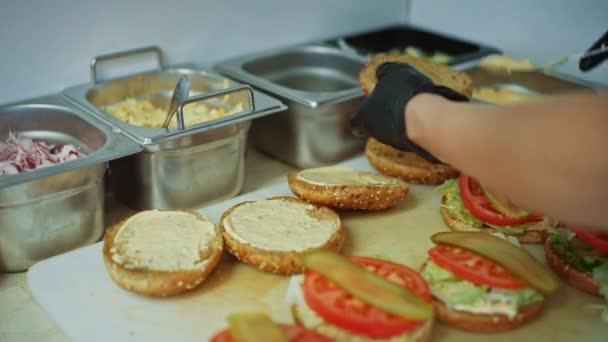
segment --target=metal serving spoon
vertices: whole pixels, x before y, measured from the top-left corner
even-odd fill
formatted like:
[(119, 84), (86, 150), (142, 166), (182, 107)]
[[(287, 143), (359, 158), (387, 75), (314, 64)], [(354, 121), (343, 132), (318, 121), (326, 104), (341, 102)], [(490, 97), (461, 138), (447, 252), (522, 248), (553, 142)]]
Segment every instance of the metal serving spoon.
[(164, 122), (161, 128), (166, 128), (169, 126), (170, 122), (178, 107), (182, 103), (188, 98), (190, 90), (190, 84), (188, 78), (183, 74), (178, 81), (174, 90), (167, 114)]

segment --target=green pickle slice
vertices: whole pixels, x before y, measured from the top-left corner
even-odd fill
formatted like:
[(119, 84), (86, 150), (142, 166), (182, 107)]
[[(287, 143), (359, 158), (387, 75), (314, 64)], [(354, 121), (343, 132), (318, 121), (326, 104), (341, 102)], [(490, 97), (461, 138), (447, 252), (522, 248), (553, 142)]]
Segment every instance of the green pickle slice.
[(439, 244), (447, 245), (468, 250), (493, 261), (508, 270), (536, 290), (545, 295), (555, 292), (558, 288), (558, 282), (552, 272), (551, 272), (528, 252), (522, 248), (517, 247), (506, 241), (490, 234), (475, 232), (441, 232), (433, 235), (431, 239), (434, 243)]
[(519, 207), (509, 200), (498, 195), (483, 187), (481, 187), (484, 195), (490, 202), (494, 208), (504, 215), (515, 218), (522, 218), (526, 217), (530, 215), (530, 213), (523, 209)]
[(289, 341), (287, 336), (281, 327), (271, 320), (266, 314), (258, 313), (236, 313), (228, 316), (227, 320), (228, 322), (230, 331), (235, 341), (240, 342), (272, 341), (281, 342), (287, 342)]
[(315, 250), (305, 254), (303, 258), (305, 266), (327, 278), (356, 298), (368, 304), (398, 316), (414, 320), (424, 320), (430, 318), (433, 314), (432, 305), (408, 290), (373, 273), (352, 262), (345, 257), (333, 252), (322, 250)]

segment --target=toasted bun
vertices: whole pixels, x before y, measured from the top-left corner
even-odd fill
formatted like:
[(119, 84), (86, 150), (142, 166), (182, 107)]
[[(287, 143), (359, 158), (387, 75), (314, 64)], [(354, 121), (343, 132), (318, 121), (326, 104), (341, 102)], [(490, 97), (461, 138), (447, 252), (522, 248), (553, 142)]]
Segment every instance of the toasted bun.
[[(303, 324), (303, 320), (299, 316), (296, 303), (291, 306), (291, 312), (295, 323), (308, 329), (310, 329), (329, 337), (338, 342), (349, 342), (353, 341), (362, 342), (369, 342), (386, 341), (383, 339), (376, 339), (354, 334), (345, 330), (331, 325), (327, 323), (320, 324), (313, 327), (307, 327)], [(419, 327), (413, 331), (397, 336), (390, 338), (390, 341), (399, 342), (422, 342), (429, 341), (431, 336), (434, 322), (433, 318), (429, 319)]]
[(582, 272), (571, 266), (570, 266), (565, 257), (551, 246), (548, 239), (545, 243), (544, 250), (547, 262), (547, 263), (560, 278), (572, 286), (593, 295), (600, 296), (600, 290), (599, 285), (589, 273)]
[(300, 198), (312, 203), (334, 207), (342, 209), (365, 210), (380, 210), (389, 208), (394, 206), (408, 194), (409, 187), (407, 183), (401, 180), (387, 176), (374, 174), (374, 177), (384, 178), (388, 184), (355, 184), (341, 185), (317, 184), (298, 177), (301, 171), (288, 173), (288, 183), (292, 192)]
[(372, 166), (382, 173), (389, 176), (396, 177), (408, 182), (424, 184), (439, 184), (450, 178), (455, 178), (459, 176), (459, 171), (448, 165), (431, 163), (414, 153), (401, 151), (382, 143), (375, 139), (370, 137), (367, 142), (365, 151), (367, 159)]
[(455, 70), (447, 66), (431, 62), (423, 58), (399, 55), (401, 56), (380, 55), (375, 57), (361, 69), (359, 76), (360, 85), (365, 94), (370, 94), (373, 90), (377, 81), (376, 72), (377, 67), (386, 62), (393, 62), (408, 63), (431, 79), (436, 84), (448, 87), (462, 94), (470, 97), (473, 92), (473, 84), (472, 80), (466, 73)]
[[(227, 210), (222, 216), (220, 225), (227, 249), (232, 254), (240, 260), (262, 271), (285, 275), (290, 275), (304, 272), (302, 256), (306, 251), (313, 249), (323, 249), (339, 251), (343, 244), (345, 237), (345, 230), (341, 223), (339, 215), (329, 208), (312, 204), (293, 197), (275, 197), (268, 199), (274, 201), (287, 201), (308, 207), (312, 206), (311, 210), (307, 211), (306, 215), (319, 220), (327, 220), (332, 221), (335, 226), (334, 232), (323, 243), (316, 246), (311, 246), (304, 250), (293, 251), (275, 250), (260, 248), (249, 242), (242, 242), (231, 233), (226, 226), (226, 221), (234, 212), (239, 207), (256, 202), (250, 201), (241, 203)], [(293, 239), (300, 239), (303, 237), (293, 236), (289, 237)], [(256, 227), (258, 230), (266, 228), (264, 226)]]
[[(511, 236), (517, 238), (520, 243), (533, 244), (543, 244), (548, 235), (548, 226), (544, 220), (548, 220), (545, 218), (537, 224), (531, 226), (523, 233)], [(446, 199), (443, 195), (441, 202), (442, 205), (440, 209), (443, 220), (452, 231), (474, 231), (488, 233), (493, 233), (498, 232), (494, 229), (490, 228), (483, 228), (481, 229), (473, 227), (462, 222), (453, 216), (449, 209), (445, 208), (444, 206)]]
[[(222, 238), (218, 228), (213, 225), (214, 233), (206, 251), (201, 256), (201, 264), (190, 269), (171, 271), (157, 270), (145, 267), (125, 267), (123, 263), (117, 262), (113, 256), (116, 252), (116, 236), (120, 229), (129, 219), (128, 218), (109, 228), (105, 234), (103, 244), (103, 257), (106, 268), (112, 280), (123, 289), (142, 295), (153, 296), (169, 296), (193, 289), (203, 282), (219, 262), (222, 254)], [(203, 216), (195, 212), (181, 211), (194, 216), (200, 221), (209, 224), (213, 224)], [(146, 212), (141, 212), (130, 217), (141, 214)], [(167, 230), (172, 228), (168, 225)]]
[(451, 310), (441, 301), (434, 298), (433, 303), (438, 320), (443, 323), (462, 330), (476, 332), (497, 332), (514, 329), (532, 320), (538, 316), (544, 307), (544, 300), (522, 307), (515, 316), (511, 319), (505, 315), (497, 314), (477, 314), (459, 311)]

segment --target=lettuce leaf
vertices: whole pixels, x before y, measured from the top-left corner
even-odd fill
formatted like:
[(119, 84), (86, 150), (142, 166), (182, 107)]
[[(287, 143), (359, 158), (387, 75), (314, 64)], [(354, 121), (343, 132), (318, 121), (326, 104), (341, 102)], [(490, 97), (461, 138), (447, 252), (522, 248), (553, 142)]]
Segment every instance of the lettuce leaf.
[(530, 224), (525, 224), (518, 226), (502, 226), (486, 223), (484, 223), (488, 226), (496, 230), (497, 231), (507, 235), (517, 235), (523, 233)]
[(444, 183), (435, 189), (440, 192), (445, 196), (446, 200), (443, 206), (449, 210), (452, 215), (460, 221), (470, 226), (477, 228), (481, 228), (485, 225), (482, 221), (474, 217), (470, 212), (463, 204), (460, 195), (459, 184), (457, 179), (450, 179)]
[(603, 307), (601, 317), (602, 321), (608, 323), (608, 261), (608, 257), (602, 254), (583, 241), (577, 238), (570, 230), (563, 228), (551, 230), (552, 234), (549, 238), (549, 242), (552, 247), (564, 255), (567, 259), (568, 263), (581, 272), (591, 273), (592, 277), (600, 285), (600, 293), (607, 302)]
[(503, 226), (490, 224), (476, 218), (464, 205), (460, 196), (460, 191), (458, 179), (449, 179), (435, 189), (440, 192), (445, 196), (446, 200), (442, 207), (447, 208), (454, 217), (460, 221), (474, 228), (479, 228), (490, 227), (504, 234), (511, 235), (515, 235), (523, 233), (530, 226), (537, 223), (528, 223), (516, 226)]
[(486, 299), (507, 303), (511, 303), (517, 306), (524, 306), (543, 299), (542, 295), (530, 288), (524, 288), (515, 290), (499, 289), (488, 287), (490, 286), (478, 285), (473, 283), (459, 278), (449, 271), (441, 267), (432, 261), (428, 261), (424, 269), (421, 273), (422, 277), (428, 282), (434, 294), (450, 306), (460, 305), (458, 304), (472, 305), (482, 302)]
[(601, 316), (602, 321), (608, 323), (608, 264), (606, 262), (601, 265), (593, 269), (592, 274), (593, 278), (600, 286), (600, 294), (603, 296), (607, 303), (604, 307)]
[(603, 255), (581, 240), (575, 237), (573, 233), (568, 229), (560, 228), (561, 229), (556, 229), (549, 239), (551, 246), (564, 255), (571, 266), (582, 272), (590, 273), (597, 267), (608, 263), (608, 257)]

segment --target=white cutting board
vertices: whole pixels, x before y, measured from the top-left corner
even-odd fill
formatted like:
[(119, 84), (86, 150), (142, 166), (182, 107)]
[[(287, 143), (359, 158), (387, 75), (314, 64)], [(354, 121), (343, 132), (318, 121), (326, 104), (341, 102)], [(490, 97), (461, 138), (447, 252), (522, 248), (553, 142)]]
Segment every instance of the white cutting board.
[[(229, 277), (224, 270), (236, 263), (231, 257), (225, 257), (221, 264), (203, 289), (195, 291), (194, 296), (201, 294), (210, 299), (202, 304), (213, 304), (208, 306), (198, 306), (191, 300), (192, 294), (169, 298), (147, 298), (131, 294), (117, 287), (108, 276), (102, 258), (102, 242), (39, 262), (30, 268), (27, 275), (29, 288), (34, 298), (58, 324), (68, 337), (76, 341), (207, 341), (210, 333), (225, 325), (223, 318), (231, 311), (224, 309), (229, 301), (242, 303), (242, 309), (259, 310), (257, 299), (249, 297), (240, 300), (238, 290), (233, 293), (214, 293), (228, 298), (214, 297), (213, 289), (218, 275)], [(261, 199), (275, 196), (292, 195), (286, 181), (197, 210), (217, 224), (223, 212), (234, 205), (243, 201)], [(238, 270), (247, 281), (252, 277), (263, 288), (264, 280), (275, 281), (280, 277), (259, 272), (237, 263)], [(364, 170), (371, 170), (365, 158), (359, 157), (342, 164)], [(218, 317), (214, 322), (204, 321), (210, 317)], [(249, 284), (245, 285), (251, 288), (257, 284)], [(205, 292), (209, 289), (209, 297)]]
[[(206, 341), (216, 332), (225, 327), (225, 318), (230, 312), (243, 311), (268, 312), (276, 321), (291, 322), (289, 311), (283, 300), (288, 278), (260, 272), (226, 255), (207, 281), (199, 288), (181, 296), (159, 299), (142, 297), (122, 290), (111, 281), (104, 267), (100, 243), (37, 263), (28, 271), (28, 283), (33, 296), (70, 338), (76, 341)], [(430, 234), (447, 229), (440, 217), (438, 207), (440, 196), (432, 187), (413, 185), (407, 198), (395, 208), (387, 211), (370, 213), (345, 212), (341, 215), (348, 232), (343, 252), (347, 254), (370, 255), (382, 254), (414, 268), (420, 267), (426, 257), (426, 251), (431, 247)], [(597, 310), (590, 309), (588, 305), (601, 303), (601, 299), (587, 295), (565, 285), (549, 302), (540, 318), (530, 324), (510, 332), (490, 335), (465, 333), (438, 324), (433, 331), (433, 341), (548, 341), (608, 341), (608, 324), (599, 323)], [(200, 213), (217, 223), (222, 213), (232, 206), (243, 201), (291, 194), (285, 181), (269, 187), (200, 209)], [(359, 157), (341, 164), (362, 170), (372, 170), (364, 157)], [(527, 248), (544, 262), (541, 246)]]

